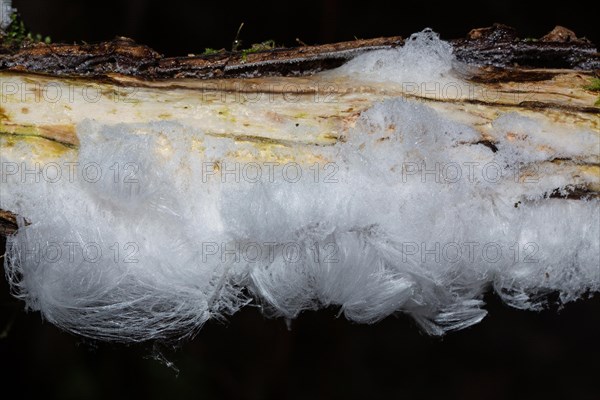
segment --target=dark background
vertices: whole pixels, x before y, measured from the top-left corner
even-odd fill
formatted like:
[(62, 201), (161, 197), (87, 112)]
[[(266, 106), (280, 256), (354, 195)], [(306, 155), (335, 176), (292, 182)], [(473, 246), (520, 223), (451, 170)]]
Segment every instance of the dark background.
[[(167, 399), (191, 397), (198, 399), (417, 399), (434, 398), (487, 399), (527, 398), (600, 399), (600, 297), (537, 313), (514, 310), (500, 303), (494, 295), (487, 296), (489, 315), (480, 325), (439, 338), (424, 336), (410, 319), (399, 315), (372, 326), (355, 325), (335, 316), (336, 309), (302, 314), (288, 330), (284, 321), (264, 319), (256, 308), (248, 307), (225, 323), (209, 322), (195, 339), (176, 350), (162, 348), (163, 355), (179, 369), (179, 373), (153, 358), (157, 350), (149, 346), (125, 346), (94, 343), (71, 336), (42, 321), (39, 314), (23, 312), (23, 304), (10, 297), (5, 280), (0, 279), (0, 379), (6, 395), (9, 387), (18, 391), (20, 397), (109, 399), (138, 396)], [(102, 41), (118, 35), (129, 36), (169, 56), (203, 52), (204, 47), (229, 48), (241, 21), (246, 23), (241, 35), (245, 45), (269, 39), (292, 47), (297, 37), (309, 44), (390, 35), (407, 35), (430, 25), (445, 38), (462, 37), (472, 28), (502, 22), (516, 27), (523, 37), (540, 37), (559, 23), (599, 43), (598, 6), (562, 2), (558, 6), (540, 2), (513, 1), (445, 3), (375, 1), (356, 3), (337, 1), (246, 2), (130, 1), (19, 0), (13, 1), (32, 30), (52, 37), (53, 41)]]
[(574, 30), (579, 36), (586, 36), (596, 44), (600, 43), (600, 8), (597, 2), (544, 1), (506, 0), (489, 1), (479, 0), (433, 2), (424, 0), (396, 1), (372, 0), (368, 1), (314, 0), (242, 1), (219, 0), (205, 1), (183, 0), (112, 0), (94, 1), (72, 0), (13, 0), (33, 32), (49, 35), (55, 41), (80, 41), (95, 42), (110, 39), (116, 36), (127, 36), (147, 45), (166, 55), (185, 55), (189, 53), (201, 53), (206, 47), (230, 49), (240, 24), (245, 23), (241, 36), (246, 46), (270, 39), (287, 46), (296, 45), (296, 37), (308, 44), (314, 44), (382, 36), (407, 35), (430, 26), (446, 39), (464, 37), (471, 28), (488, 26), (495, 22), (500, 22), (516, 27), (522, 37), (540, 37), (559, 24)]

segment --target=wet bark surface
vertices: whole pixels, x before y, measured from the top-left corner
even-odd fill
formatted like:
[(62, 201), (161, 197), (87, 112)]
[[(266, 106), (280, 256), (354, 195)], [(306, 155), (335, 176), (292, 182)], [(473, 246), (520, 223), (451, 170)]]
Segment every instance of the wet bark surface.
[(0, 237), (9, 235), (15, 233), (18, 227), (17, 224), (16, 216), (8, 211), (0, 210)]
[[(348, 60), (367, 51), (392, 48), (404, 44), (402, 37), (389, 37), (337, 43), (325, 45), (255, 50), (229, 51), (223, 50), (213, 54), (165, 58), (147, 46), (137, 44), (129, 38), (118, 38), (110, 42), (95, 44), (34, 44), (17, 49), (4, 49), (0, 57), (0, 69), (43, 73), (55, 75), (86, 76), (100, 76), (115, 73), (149, 79), (197, 78), (201, 79), (220, 78), (236, 78), (266, 76), (303, 76), (338, 67)], [(451, 41), (458, 60), (473, 65), (483, 65), (501, 68), (561, 68), (591, 70), (600, 70), (600, 55), (594, 45), (585, 39), (581, 39), (566, 28), (558, 27), (541, 39), (519, 38), (515, 30), (507, 26), (497, 24), (491, 27), (472, 30), (466, 38)]]

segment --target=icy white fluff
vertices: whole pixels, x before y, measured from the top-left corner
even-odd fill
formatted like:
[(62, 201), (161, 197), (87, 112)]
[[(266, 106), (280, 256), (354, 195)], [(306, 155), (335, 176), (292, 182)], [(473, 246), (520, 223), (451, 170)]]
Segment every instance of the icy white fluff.
[[(73, 332), (100, 339), (124, 341), (177, 338), (194, 334), (208, 319), (229, 315), (250, 302), (260, 304), (269, 315), (293, 318), (303, 311), (333, 305), (352, 321), (371, 323), (398, 312), (408, 313), (432, 335), (477, 324), (486, 314), (481, 296), (491, 287), (512, 306), (527, 309), (540, 308), (546, 293), (557, 292), (564, 303), (600, 289), (600, 209), (598, 200), (523, 198), (523, 186), (508, 167), (538, 161), (543, 155), (516, 151), (499, 137), (497, 153), (483, 145), (463, 145), (478, 136), (470, 127), (446, 120), (426, 105), (402, 99), (383, 101), (361, 115), (347, 142), (314, 150), (336, 163), (314, 169), (274, 168), (271, 175), (263, 164), (261, 178), (248, 170), (228, 175), (206, 169), (209, 161), (228, 161), (226, 152), (236, 146), (230, 141), (212, 138), (175, 123), (105, 126), (89, 120), (77, 127), (81, 145), (77, 160), (63, 160), (78, 163), (73, 180), (64, 179), (70, 172), (61, 162), (63, 177), (58, 183), (9, 180), (0, 193), (0, 207), (25, 215), (32, 225), (20, 221), (20, 230), (9, 240), (5, 267), (15, 293), (51, 322)], [(453, 60), (450, 46), (425, 31), (401, 49), (371, 53), (353, 60), (339, 73), (357, 73), (378, 81), (441, 79), (451, 73)], [(504, 114), (493, 127), (498, 133), (535, 122), (522, 117)], [(542, 194), (566, 183), (541, 180), (531, 184), (531, 193)], [(573, 147), (590, 139), (590, 132), (573, 132)], [(203, 142), (205, 149), (201, 158), (197, 144)]]
[(453, 76), (453, 70), (456, 65), (452, 50), (452, 46), (448, 43), (440, 40), (438, 34), (426, 28), (423, 32), (411, 35), (404, 45), (398, 49), (373, 51), (349, 61), (335, 72), (339, 74), (354, 75), (371, 81), (420, 84), (426, 82), (432, 82), (445, 83), (449, 81), (456, 82), (456, 77)]

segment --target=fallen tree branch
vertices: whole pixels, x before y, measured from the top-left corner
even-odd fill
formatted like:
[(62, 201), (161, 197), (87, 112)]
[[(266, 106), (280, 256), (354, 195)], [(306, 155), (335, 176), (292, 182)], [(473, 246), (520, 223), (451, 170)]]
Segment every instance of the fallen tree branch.
[[(195, 78), (203, 79), (278, 76), (303, 76), (338, 67), (350, 59), (368, 51), (392, 48), (404, 44), (402, 37), (391, 37), (344, 42), (335, 44), (266, 50), (249, 53), (222, 51), (215, 54), (183, 57), (165, 58), (151, 49), (126, 38), (118, 38), (112, 41), (98, 44), (53, 44), (37, 43), (13, 52), (0, 54), (0, 69), (45, 73), (55, 76), (65, 75), (76, 76), (101, 76), (114, 73), (148, 79)], [(539, 40), (519, 39), (513, 28), (495, 24), (492, 28), (474, 29), (467, 38), (452, 41), (458, 60), (473, 65), (485, 65), (505, 68), (520, 67), (553, 68), (595, 70), (600, 69), (600, 55), (593, 44), (583, 39), (579, 39), (571, 32), (559, 27), (554, 32)]]
[[(403, 41), (399, 38), (363, 40), (332, 45), (264, 50), (260, 45), (240, 51), (168, 59), (125, 38), (96, 45), (29, 45), (0, 55), (0, 151), (2, 188), (0, 206), (20, 215), (0, 213), (4, 233), (12, 233), (4, 265), (13, 293), (53, 323), (69, 331), (98, 339), (121, 341), (167, 340), (192, 336), (208, 319), (228, 315), (249, 303), (248, 294), (274, 314), (291, 318), (304, 310), (337, 304), (350, 320), (370, 324), (398, 311), (408, 312), (429, 333), (438, 334), (476, 324), (484, 317), (482, 294), (491, 286), (511, 306), (539, 310), (541, 294), (558, 291), (564, 303), (599, 290), (597, 205), (600, 191), (600, 130), (597, 71), (598, 55), (591, 44), (560, 27), (539, 40), (520, 40), (510, 28), (498, 26), (471, 31), (468, 38), (448, 44), (428, 29)], [(283, 175), (240, 179), (239, 172), (262, 166), (283, 166)], [(242, 260), (222, 255), (251, 243), (258, 254)], [(478, 257), (463, 257), (462, 244), (471, 243), (485, 242)], [(72, 174), (75, 165), (97, 169), (96, 179)], [(437, 251), (449, 246), (459, 252), (441, 260)], [(291, 240), (301, 261), (287, 259)], [(292, 180), (286, 173), (289, 166), (301, 171)], [(328, 181), (331, 170), (339, 172), (339, 179)], [(332, 246), (339, 258), (323, 253)], [(490, 257), (491, 246), (500, 257)]]

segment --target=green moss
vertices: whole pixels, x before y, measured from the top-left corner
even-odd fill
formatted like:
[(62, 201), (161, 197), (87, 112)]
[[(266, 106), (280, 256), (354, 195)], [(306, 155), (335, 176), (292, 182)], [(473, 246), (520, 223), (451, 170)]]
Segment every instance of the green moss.
[(250, 49), (252, 52), (264, 51), (273, 50), (276, 46), (275, 41), (271, 39), (258, 43), (252, 44), (252, 45)]
[[(589, 84), (582, 87), (586, 90), (592, 91), (595, 92), (600, 92), (600, 78), (592, 78)], [(600, 106), (600, 97), (598, 97), (598, 98), (594, 104), (596, 106)]]
[(274, 40), (269, 40), (259, 43), (254, 43), (250, 48), (241, 50), (242, 56), (242, 62), (246, 61), (247, 57), (248, 54), (260, 52), (265, 51), (269, 51), (275, 49), (276, 45)]
[(591, 91), (600, 91), (600, 78), (592, 78), (589, 85), (584, 86), (584, 89)]
[(200, 55), (212, 55), (220, 53), (224, 51), (223, 49), (218, 50), (211, 48), (205, 48), (204, 52)]
[(42, 42), (47, 44), (51, 43), (51, 38), (48, 36), (43, 36), (39, 34), (34, 34), (28, 30), (20, 16), (15, 12), (11, 17), (11, 23), (2, 34), (2, 45), (19, 47), (27, 43), (38, 43)]

